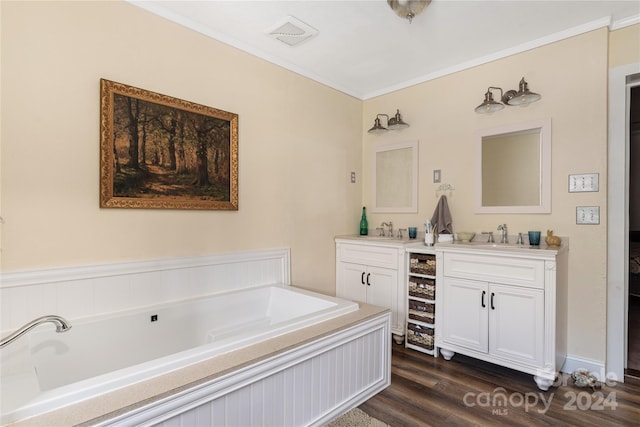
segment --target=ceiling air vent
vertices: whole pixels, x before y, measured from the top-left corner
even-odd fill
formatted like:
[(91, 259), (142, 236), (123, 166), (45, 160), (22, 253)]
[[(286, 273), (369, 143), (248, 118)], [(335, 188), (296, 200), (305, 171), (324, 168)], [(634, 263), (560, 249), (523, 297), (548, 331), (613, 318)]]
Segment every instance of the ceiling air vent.
[(272, 38), (276, 39), (289, 46), (295, 46), (315, 36), (319, 31), (313, 28), (292, 16), (286, 16), (283, 20), (273, 27), (266, 31)]

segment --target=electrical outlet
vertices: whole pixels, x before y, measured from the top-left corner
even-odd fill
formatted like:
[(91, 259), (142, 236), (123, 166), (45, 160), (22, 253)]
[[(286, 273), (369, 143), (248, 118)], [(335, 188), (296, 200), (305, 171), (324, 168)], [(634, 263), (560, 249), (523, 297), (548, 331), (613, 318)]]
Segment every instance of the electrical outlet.
[(576, 209), (576, 224), (600, 224), (600, 219), (599, 215), (600, 213), (600, 206), (577, 206)]
[(356, 174), (355, 172), (351, 172), (351, 183), (356, 183)]
[(591, 174), (577, 174), (569, 175), (569, 192), (599, 192), (599, 173), (593, 173)]

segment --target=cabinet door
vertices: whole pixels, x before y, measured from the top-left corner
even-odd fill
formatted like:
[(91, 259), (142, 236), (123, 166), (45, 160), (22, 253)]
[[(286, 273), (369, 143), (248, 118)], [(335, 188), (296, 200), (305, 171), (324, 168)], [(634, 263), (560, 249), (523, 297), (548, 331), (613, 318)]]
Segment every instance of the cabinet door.
[(436, 311), (442, 309), (442, 325), (437, 325), (442, 331), (442, 338), (445, 342), (484, 352), (488, 352), (488, 314), (487, 310), (489, 301), (488, 290), (488, 284), (484, 282), (444, 277), (442, 307), (436, 307)]
[(489, 300), (489, 339), (490, 353), (497, 356), (542, 367), (544, 346), (544, 291), (540, 290), (503, 285), (491, 284)]
[(336, 285), (336, 295), (341, 298), (366, 303), (367, 301), (367, 287), (365, 283), (367, 272), (366, 273), (367, 267), (362, 265), (349, 263), (340, 262), (337, 266), (338, 270), (337, 274), (338, 278)]
[(398, 284), (398, 272), (395, 270), (376, 267), (368, 267), (367, 274), (364, 281), (367, 285), (367, 298), (366, 302), (369, 304), (392, 309), (393, 313), (392, 323), (398, 324), (397, 311), (395, 307), (396, 299), (396, 291)]

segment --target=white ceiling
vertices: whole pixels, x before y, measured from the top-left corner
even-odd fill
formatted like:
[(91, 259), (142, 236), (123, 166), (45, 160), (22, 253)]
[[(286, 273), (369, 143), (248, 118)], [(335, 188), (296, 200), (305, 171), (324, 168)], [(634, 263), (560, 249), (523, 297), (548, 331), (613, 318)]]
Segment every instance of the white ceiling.
[[(136, 1), (132, 3), (151, 12), (360, 99), (367, 99), (454, 72), (605, 26), (614, 29), (640, 22), (640, 0), (609, 1), (605, 0), (554, 0), (550, 1), (504, 0), (434, 0), (412, 23), (397, 16), (389, 7), (386, 0), (365, 0), (343, 1), (328, 0), (286, 1)], [(269, 36), (267, 32), (288, 16), (292, 16), (318, 30), (316, 36), (293, 48)]]

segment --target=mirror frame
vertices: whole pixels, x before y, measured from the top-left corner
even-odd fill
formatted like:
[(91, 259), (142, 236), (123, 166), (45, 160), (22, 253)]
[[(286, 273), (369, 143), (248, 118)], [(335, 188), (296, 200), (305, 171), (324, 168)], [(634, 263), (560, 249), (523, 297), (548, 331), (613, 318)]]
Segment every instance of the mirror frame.
[[(380, 146), (374, 148), (372, 158), (372, 208), (370, 209), (372, 213), (418, 213), (418, 147), (419, 143), (417, 140)], [(408, 148), (412, 150), (411, 167), (411, 174), (412, 188), (410, 189), (411, 205), (398, 207), (378, 207), (377, 186), (377, 157), (379, 153), (397, 150), (406, 149)]]
[[(479, 131), (477, 135), (476, 152), (476, 169), (475, 173), (476, 181), (476, 213), (529, 213), (540, 214), (551, 213), (551, 118), (545, 118), (524, 123), (515, 124), (489, 129)], [(540, 201), (539, 205), (523, 206), (482, 206), (482, 145), (483, 137), (500, 135), (521, 132), (540, 128)]]

